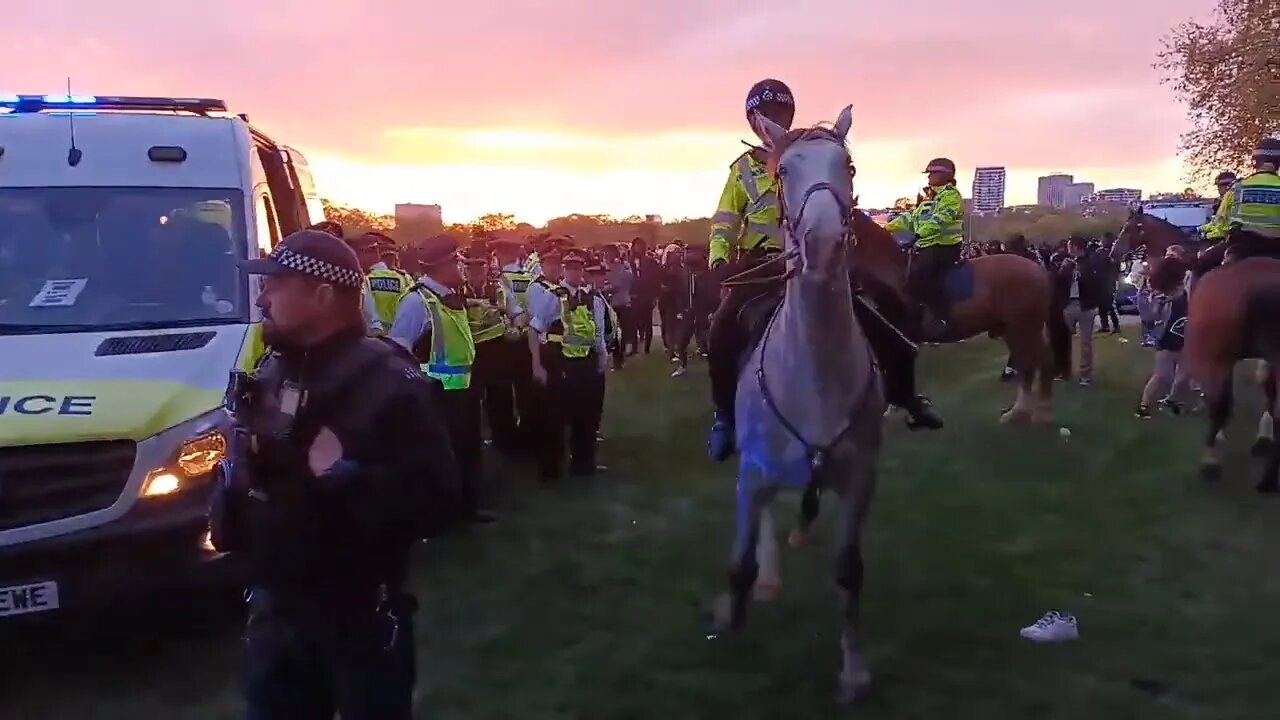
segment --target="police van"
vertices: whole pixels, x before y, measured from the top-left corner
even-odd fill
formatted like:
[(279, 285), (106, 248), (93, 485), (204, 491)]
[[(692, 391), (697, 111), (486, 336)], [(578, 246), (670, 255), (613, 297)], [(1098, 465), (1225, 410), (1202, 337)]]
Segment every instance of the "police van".
[(188, 589), (220, 576), (225, 564), (208, 540), (206, 515), (212, 471), (228, 449), (222, 400), (229, 370), (250, 367), (262, 351), (254, 281), (238, 271), (236, 261), (266, 253), (284, 236), (323, 218), (306, 160), (212, 99), (0, 94), (0, 626), (20, 615), (95, 608), (170, 589)]

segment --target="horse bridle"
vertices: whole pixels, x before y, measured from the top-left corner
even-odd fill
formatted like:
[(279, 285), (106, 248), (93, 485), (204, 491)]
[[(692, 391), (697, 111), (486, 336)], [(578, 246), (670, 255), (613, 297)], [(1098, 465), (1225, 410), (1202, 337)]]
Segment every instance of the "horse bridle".
[[(853, 417), (873, 385), (879, 372), (878, 364), (868, 345), (869, 369), (867, 382), (855, 398), (844, 424), (827, 443), (820, 445), (810, 442), (780, 410), (768, 386), (764, 364), (769, 339), (782, 304), (771, 315), (760, 342), (759, 362), (756, 369), (756, 377), (762, 399), (782, 426), (806, 450), (811, 470), (815, 473), (822, 468), (831, 450), (843, 440), (853, 428)], [(844, 230), (840, 242), (840, 249), (847, 252), (850, 247), (856, 246), (857, 240), (852, 221), (854, 209), (852, 196), (845, 198), (829, 181), (818, 182), (807, 188), (801, 198), (799, 212), (793, 224), (787, 210), (782, 174), (779, 167), (774, 170), (774, 183), (779, 213), (779, 224), (784, 234), (784, 243), (788, 235), (792, 236), (793, 247), (770, 259), (767, 263), (784, 261), (797, 256), (803, 264), (798, 242), (791, 233), (802, 218), (810, 198), (820, 191), (831, 192), (841, 210), (841, 221)], [(831, 132), (824, 131), (810, 135), (802, 135), (796, 142), (808, 140), (824, 140), (844, 146), (843, 142)], [(813, 492), (815, 498), (820, 496), (821, 488), (814, 485), (817, 477), (811, 477), (806, 493)], [(801, 268), (791, 267), (780, 275), (785, 282), (795, 276)], [(855, 172), (850, 160), (851, 179)]]

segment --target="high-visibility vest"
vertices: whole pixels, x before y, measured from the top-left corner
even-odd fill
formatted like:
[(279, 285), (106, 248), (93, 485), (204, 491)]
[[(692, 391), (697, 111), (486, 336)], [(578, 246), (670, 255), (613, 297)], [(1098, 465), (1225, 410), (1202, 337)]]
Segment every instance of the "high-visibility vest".
[(587, 357), (596, 346), (597, 327), (593, 311), (594, 294), (581, 289), (572, 294), (568, 288), (559, 285), (554, 291), (560, 303), (560, 317), (550, 325), (546, 338), (547, 342), (559, 343), (566, 358), (574, 359)]
[(476, 289), (468, 288), (463, 292), (466, 296), (466, 310), (473, 340), (476, 345), (504, 336), (509, 326), (509, 320), (501, 309), (505, 305), (500, 305), (503, 291), (501, 287)]
[(515, 297), (522, 310), (527, 311), (528, 307), (527, 295), (528, 289), (535, 280), (533, 275), (525, 271), (512, 271), (502, 270), (500, 277), (500, 282), (504, 290)]
[(734, 250), (778, 249), (782, 248), (782, 233), (779, 223), (776, 182), (766, 165), (748, 151), (737, 158), (732, 165), (712, 222), (709, 243), (709, 263), (713, 265), (720, 261), (731, 259)]
[(1232, 205), (1227, 214), (1228, 222), (1233, 225), (1239, 224), (1241, 229), (1271, 238), (1280, 239), (1280, 174), (1259, 172), (1238, 181), (1232, 189)]
[(427, 361), (420, 366), (423, 373), (441, 382), (446, 390), (461, 390), (470, 387), (472, 366), (475, 358), (475, 346), (466, 309), (454, 310), (447, 307), (436, 294), (425, 288), (419, 288), (418, 293), (424, 302), (431, 319), (431, 346), (426, 352)]
[(405, 276), (395, 270), (387, 269), (375, 269), (368, 274), (368, 280), (374, 304), (376, 314), (384, 328), (388, 329), (392, 326), (400, 300), (409, 290), (412, 286), (412, 282), (407, 282)]

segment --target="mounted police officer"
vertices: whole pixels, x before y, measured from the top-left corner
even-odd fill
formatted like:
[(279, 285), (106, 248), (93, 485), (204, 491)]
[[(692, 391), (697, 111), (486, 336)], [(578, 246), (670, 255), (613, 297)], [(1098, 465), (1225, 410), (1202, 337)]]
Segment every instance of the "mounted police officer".
[(1216, 214), (1205, 227), (1205, 236), (1211, 239), (1225, 238), (1200, 253), (1197, 265), (1197, 275), (1201, 275), (1222, 263), (1228, 252), (1234, 260), (1259, 255), (1280, 257), (1280, 176), (1276, 173), (1280, 165), (1280, 138), (1266, 138), (1259, 143), (1253, 156), (1255, 170), (1253, 174), (1239, 180), (1222, 196)]
[[(783, 245), (777, 197), (777, 181), (767, 168), (768, 149), (754, 146), (734, 161), (712, 221), (708, 265), (719, 282), (755, 267), (781, 252)], [(751, 298), (777, 291), (777, 284), (766, 277), (748, 283), (734, 284), (721, 291), (721, 303), (712, 317), (708, 333), (708, 365), (715, 416), (707, 446), (711, 458), (718, 461), (726, 460), (734, 451), (734, 404), (741, 358), (749, 341), (749, 330), (738, 316)], [(884, 372), (889, 401), (907, 411), (911, 428), (941, 428), (942, 423), (922, 399), (915, 394), (914, 345), (881, 314), (861, 298), (856, 296), (854, 309)], [(788, 130), (794, 118), (795, 102), (790, 88), (779, 80), (767, 79), (756, 83), (747, 94), (746, 117), (754, 132), (762, 141), (767, 137), (760, 121), (763, 117)]]
[(264, 335), (271, 350), (252, 376), (234, 373), (226, 402), (234, 421), (230, 457), (215, 491), (211, 523), (214, 546), (246, 561), (250, 576), (244, 691), (250, 720), (332, 718), (336, 710), (345, 720), (410, 719), (414, 678), (413, 614), (417, 604), (405, 586), (410, 551), (420, 536), (439, 533), (457, 522), (457, 469), (431, 388), (406, 354), (385, 340), (365, 337), (360, 305), (363, 272), (355, 254), (340, 240), (322, 232), (305, 230), (287, 237), (268, 257), (240, 262), (246, 272), (265, 276), (257, 303), (262, 310)]
[[(946, 158), (936, 158), (928, 163), (925, 172), (928, 176), (928, 185), (923, 192), (923, 200), (911, 211), (895, 217), (886, 227), (893, 233), (909, 233), (914, 239), (914, 256), (911, 261), (907, 284), (908, 290), (914, 299), (930, 310), (939, 327), (926, 334), (943, 334), (950, 314), (943, 283), (946, 273), (960, 261), (963, 238), (963, 200), (956, 186), (956, 168), (954, 162)], [(918, 313), (915, 325), (923, 324), (923, 315)]]

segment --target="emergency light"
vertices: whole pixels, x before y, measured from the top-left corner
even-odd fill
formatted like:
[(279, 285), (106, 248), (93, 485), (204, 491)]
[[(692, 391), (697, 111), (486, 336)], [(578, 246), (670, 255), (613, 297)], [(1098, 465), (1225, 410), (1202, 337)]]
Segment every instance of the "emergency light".
[(213, 112), (223, 112), (227, 110), (226, 103), (222, 100), (201, 98), (178, 98), (55, 94), (45, 95), (23, 95), (0, 93), (0, 111), (7, 110), (12, 113), (34, 113), (46, 110), (107, 110), (169, 112), (188, 112), (203, 115)]

